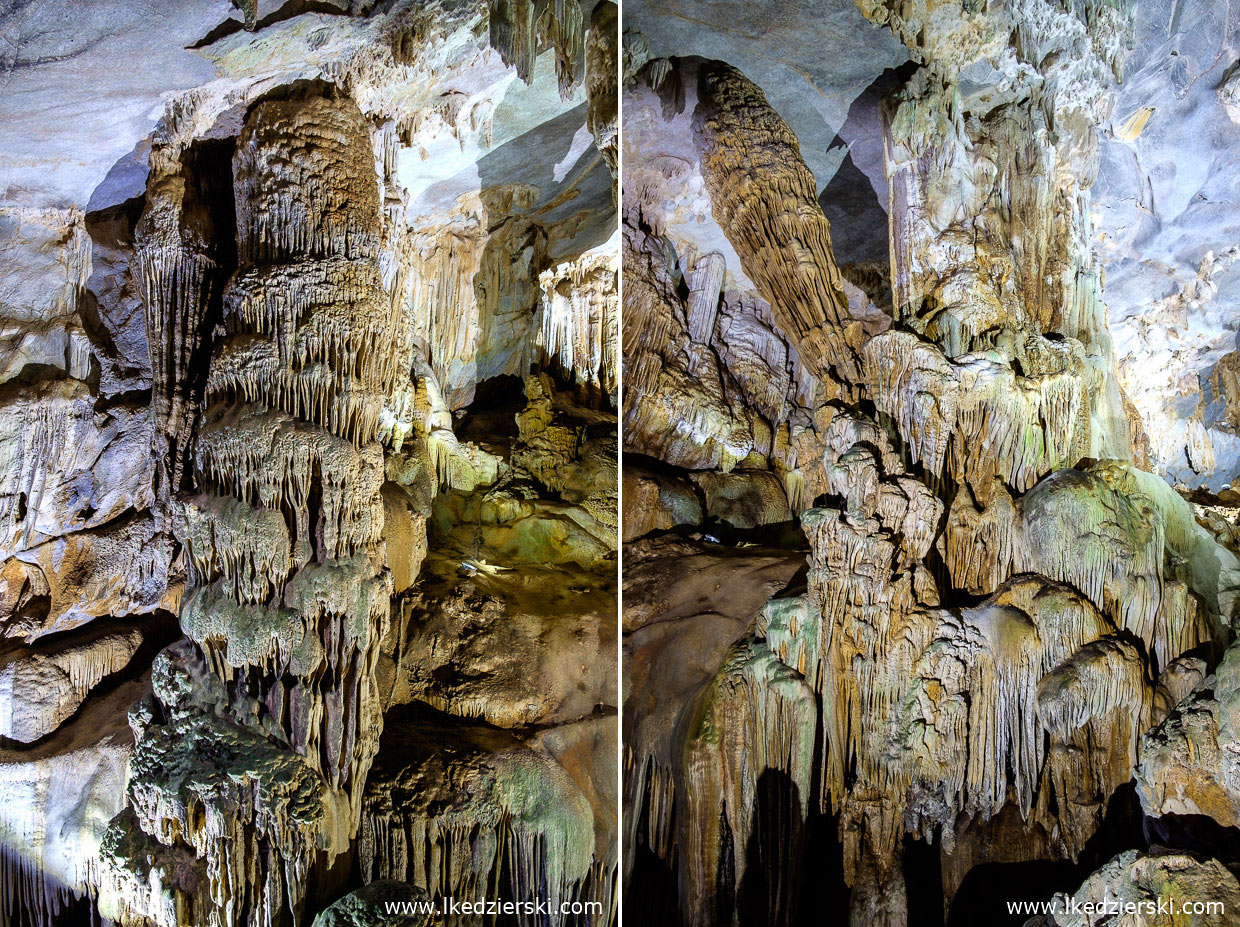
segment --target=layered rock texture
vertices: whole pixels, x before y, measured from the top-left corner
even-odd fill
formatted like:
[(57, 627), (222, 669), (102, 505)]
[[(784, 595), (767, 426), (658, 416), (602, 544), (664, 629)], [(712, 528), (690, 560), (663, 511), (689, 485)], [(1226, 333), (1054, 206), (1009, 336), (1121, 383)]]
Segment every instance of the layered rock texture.
[(85, 6), (49, 0), (0, 10), (0, 317), (0, 768), (0, 923), (227, 927), (383, 923), (424, 923), (441, 900), (522, 902), (520, 924), (613, 924), (618, 873), (616, 686), (618, 240), (615, 234), (617, 15), (611, 2), (184, 3), (166, 11), (123, 0)]
[[(1112, 164), (1114, 145), (1135, 145), (1156, 123), (1154, 93), (1193, 97), (1219, 159), (1192, 179), (1159, 180), (1186, 196), (1229, 187), (1240, 139), (1222, 77), (1240, 56), (1235, 15), (1210, 4), (870, 2), (851, 4), (634, 4), (626, 19), (622, 200), (624, 240), (625, 645), (624, 766), (626, 914), (668, 924), (1024, 924), (1006, 902), (1056, 901), (1043, 923), (1233, 923), (1236, 882), (1233, 643), (1239, 583), (1230, 459), (1197, 450), (1227, 445), (1224, 387), (1207, 387), (1212, 324), (1236, 325), (1226, 299), (1165, 338), (1194, 343), (1171, 362), (1128, 333), (1163, 330), (1123, 274), (1158, 261), (1158, 246), (1129, 230), (1118, 250), (1111, 221), (1140, 184)], [(1152, 898), (1217, 902), (1136, 921), (1081, 918), (1080, 904), (1108, 897), (1139, 907)], [(1212, 64), (1173, 80), (1159, 48), (1185, 49), (1210, 20)], [(1175, 221), (1228, 237), (1223, 205)], [(1160, 127), (1164, 151), (1196, 148), (1178, 133), (1188, 102)], [(1146, 113), (1130, 112), (1133, 79), (1151, 96)], [(1186, 396), (1141, 373), (1166, 367)], [(1221, 249), (1209, 257), (1210, 280), (1223, 280)], [(1178, 460), (1174, 434), (1195, 445)], [(1103, 288), (1113, 265), (1124, 282)]]

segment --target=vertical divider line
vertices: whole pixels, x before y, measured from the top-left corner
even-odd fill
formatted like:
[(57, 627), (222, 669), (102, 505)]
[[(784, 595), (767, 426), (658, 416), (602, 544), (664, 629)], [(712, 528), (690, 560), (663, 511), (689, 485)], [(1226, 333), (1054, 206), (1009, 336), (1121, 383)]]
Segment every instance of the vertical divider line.
[(625, 687), (623, 648), (623, 571), (624, 553), (623, 549), (624, 497), (623, 489), (624, 457), (623, 413), (625, 400), (623, 327), (625, 275), (623, 261), (624, 143), (624, 1), (617, 0), (616, 70), (617, 94), (617, 161), (616, 174), (617, 292), (616, 349), (617, 404), (616, 413), (617, 443), (617, 503), (616, 668), (617, 704), (616, 719), (617, 731), (616, 774), (617, 816), (617, 875), (616, 898), (617, 924), (623, 925), (625, 887), (624, 883), (625, 823), (623, 715)]

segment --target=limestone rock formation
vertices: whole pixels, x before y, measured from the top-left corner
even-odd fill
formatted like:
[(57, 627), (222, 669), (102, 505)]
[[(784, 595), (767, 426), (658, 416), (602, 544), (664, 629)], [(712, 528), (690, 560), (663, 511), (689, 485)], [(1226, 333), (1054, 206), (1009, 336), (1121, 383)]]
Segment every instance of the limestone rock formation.
[(19, 651), (8, 656), (0, 666), (0, 736), (24, 743), (36, 742), (53, 731), (77, 710), (86, 697), (104, 678), (117, 672), (127, 665), (142, 642), (141, 632), (136, 630), (104, 635), (97, 639), (47, 653), (36, 651)]
[(1146, 813), (1153, 817), (1165, 815), (1207, 816), (1223, 827), (1237, 827), (1240, 818), (1240, 734), (1235, 730), (1236, 714), (1232, 707), (1238, 691), (1236, 675), (1240, 653), (1232, 646), (1211, 677), (1202, 680), (1178, 701), (1167, 718), (1143, 737), (1137, 777), (1138, 793)]
[(1147, 855), (1130, 851), (1116, 857), (1095, 873), (1072, 895), (1056, 896), (1053, 914), (1028, 922), (1035, 927), (1092, 927), (1111, 922), (1117, 916), (1135, 919), (1152, 927), (1177, 924), (1205, 927), (1229, 924), (1233, 918), (1227, 913), (1240, 901), (1240, 888), (1234, 875), (1215, 860), (1199, 860), (1190, 855), (1171, 852)]
[(432, 914), (419, 908), (424, 905), (434, 906), (425, 893), (408, 884), (392, 880), (377, 880), (340, 899), (316, 916), (313, 927), (375, 927), (382, 924), (394, 924), (400, 927), (421, 927), (433, 923)]
[(479, 733), (470, 768), (507, 771), (501, 798), (473, 800), (474, 777), (411, 781), (389, 814), (434, 820), (444, 799), (499, 835), (523, 796), (542, 795), (495, 863), (529, 875), (518, 883), (490, 880), (491, 896), (540, 904), (589, 898), (591, 924), (615, 920), (615, 712), (615, 572), (617, 538), (618, 252), (616, 221), (618, 11), (612, 3), (432, 2), (222, 3), (200, 0), (159, 11), (125, 0), (88, 6), (42, 0), (0, 12), (0, 420), (0, 780), (0, 921), (31, 926), (102, 921), (133, 927), (247, 927), (384, 922), (387, 900), (436, 902), (477, 883), (458, 866), (425, 895), (426, 879), (387, 884), (365, 854), (380, 770), (404, 769), (405, 744), (382, 736), (388, 712), (426, 712), (443, 745), (466, 741), (489, 720), (508, 725), (507, 742)]
[[(947, 924), (1006, 922), (1002, 898), (1047, 900), (1090, 876), (1082, 897), (1105, 889), (1139, 901), (1184, 876), (1204, 898), (1230, 898), (1231, 878), (1219, 861), (1184, 854), (1223, 855), (1234, 817), (1227, 671), (1238, 603), (1232, 517), (1219, 500), (1176, 491), (1175, 445), (1148, 424), (1173, 418), (1187, 436), (1188, 467), (1217, 493), (1235, 466), (1220, 454), (1234, 379), (1207, 337), (1169, 366), (1197, 407), (1132, 374), (1160, 364), (1126, 329), (1148, 328), (1130, 286), (1103, 290), (1112, 260), (1139, 261), (1152, 231), (1127, 230), (1122, 254), (1108, 243), (1126, 187), (1107, 146), (1139, 138), (1152, 113), (1118, 112), (1132, 70), (1149, 90), (1185, 98), (1195, 77), (1235, 59), (1234, 26), (1215, 10), (1218, 63), (1172, 80), (1153, 49), (1200, 40), (1181, 9), (1108, 2), (858, 2), (746, 11), (735, 5), (633, 3), (628, 27), (623, 144), (625, 450), (644, 459), (625, 487), (625, 910), (656, 924), (849, 923), (903, 927), (941, 906)], [(756, 588), (748, 571), (762, 544), (778, 544), (806, 565), (777, 589)], [(694, 537), (719, 552), (679, 559), (675, 581), (651, 564)], [(1220, 364), (1211, 384), (1187, 384), (1180, 370), (1209, 356)], [(1223, 159), (1182, 183), (1195, 190), (1230, 174)], [(1209, 148), (1240, 151), (1232, 124), (1219, 128)], [(1158, 132), (1162, 150), (1191, 147), (1167, 125)], [(1213, 283), (1200, 282), (1181, 305), (1204, 305)], [(1189, 342), (1228, 310), (1187, 325)], [(1211, 281), (1231, 264), (1209, 254)]]

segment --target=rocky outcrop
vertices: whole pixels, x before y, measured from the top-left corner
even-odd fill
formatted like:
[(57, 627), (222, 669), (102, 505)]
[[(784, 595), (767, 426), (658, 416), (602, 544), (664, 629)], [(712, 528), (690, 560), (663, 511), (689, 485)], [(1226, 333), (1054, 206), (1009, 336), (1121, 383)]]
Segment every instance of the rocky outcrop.
[(50, 652), (16, 651), (0, 661), (0, 736), (23, 743), (38, 741), (58, 727), (78, 709), (88, 694), (106, 677), (116, 673), (128, 664), (143, 641), (137, 629), (124, 632), (104, 635), (93, 640)]
[(479, 717), (501, 728), (568, 723), (590, 715), (598, 705), (610, 705), (616, 685), (614, 664), (594, 659), (615, 635), (614, 586), (609, 576), (577, 570), (568, 574), (572, 587), (565, 588), (563, 569), (502, 567), (492, 572), (483, 567), (464, 579), (459, 574), (459, 560), (430, 559), (424, 579), (402, 605), (407, 610), (393, 657), (392, 684), (388, 700), (399, 704), (417, 700), (459, 717)]
[(1167, 815), (1206, 816), (1226, 828), (1240, 826), (1240, 736), (1235, 727), (1235, 713), (1231, 708), (1239, 691), (1236, 675), (1240, 654), (1233, 645), (1215, 672), (1175, 702), (1175, 707), (1162, 723), (1145, 734), (1142, 740), (1139, 766), (1136, 775), (1139, 796), (1146, 813), (1153, 818)]
[(433, 923), (434, 904), (424, 892), (406, 883), (390, 880), (377, 880), (340, 899), (316, 916), (313, 927), (375, 927), (382, 924), (393, 924), (399, 927), (422, 927)]
[(1092, 927), (1107, 923), (1117, 915), (1138, 918), (1152, 927), (1186, 924), (1192, 927), (1212, 927), (1229, 923), (1233, 906), (1240, 902), (1240, 889), (1233, 874), (1215, 860), (1198, 860), (1190, 855), (1167, 852), (1146, 855), (1131, 850), (1114, 858), (1094, 874), (1072, 895), (1062, 894), (1054, 897), (1052, 913), (1029, 921), (1032, 927)]

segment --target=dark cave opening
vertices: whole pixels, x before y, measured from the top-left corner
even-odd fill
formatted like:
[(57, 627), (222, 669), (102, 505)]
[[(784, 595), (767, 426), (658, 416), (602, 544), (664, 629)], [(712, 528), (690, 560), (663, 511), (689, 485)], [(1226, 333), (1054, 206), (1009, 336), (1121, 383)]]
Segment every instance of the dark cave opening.
[[(650, 802), (626, 803), (627, 808), (637, 808), (638, 818), (634, 824), (626, 828), (632, 836), (632, 866), (624, 890), (624, 910), (642, 923), (650, 924), (654, 927), (678, 927), (680, 920), (677, 853), (673, 845), (670, 860), (665, 863), (648, 843), (650, 820)], [(674, 821), (675, 808), (671, 814)]]
[[(768, 769), (759, 777), (751, 834), (745, 849), (744, 876), (739, 885), (732, 886), (729, 875), (720, 874), (716, 924), (732, 923), (734, 912), (740, 924), (769, 924), (781, 927), (815, 927), (824, 923), (847, 923), (851, 892), (844, 878), (844, 848), (839, 839), (839, 815), (819, 810), (816, 799), (810, 798), (808, 815), (801, 817), (798, 789), (785, 772)], [(643, 804), (634, 831), (633, 864), (625, 894), (625, 914), (637, 922), (658, 927), (680, 927), (683, 923), (680, 907), (677, 854), (674, 847), (669, 866), (646, 843), (649, 811)], [(724, 848), (720, 855), (720, 868), (725, 874), (733, 871), (732, 837), (724, 821)]]
[[(187, 212), (191, 209), (202, 210), (199, 216), (187, 215), (187, 219), (208, 236), (208, 255), (214, 265), (213, 271), (204, 279), (195, 337), (189, 340), (183, 380), (173, 385), (191, 408), (200, 408), (205, 391), (216, 330), (223, 320), (223, 296), (225, 285), (238, 266), (236, 206), (234, 193), (233, 158), (236, 146), (235, 136), (221, 139), (203, 139), (192, 144), (182, 156), (182, 170), (192, 192), (187, 195)], [(180, 474), (179, 483), (170, 488), (174, 491), (193, 491), (195, 487), (195, 466), (184, 455), (173, 471)], [(170, 437), (170, 451), (177, 452), (179, 439), (182, 454), (187, 456), (193, 443), (192, 436)], [(179, 347), (178, 339), (170, 338), (165, 347), (171, 351)], [(170, 358), (170, 370), (177, 370), (175, 362)], [(192, 430), (196, 431), (199, 422), (193, 421)]]
[(812, 927), (816, 925), (847, 922), (851, 891), (844, 878), (844, 848), (839, 839), (839, 815), (822, 811), (815, 797), (811, 802), (804, 830), (804, 840), (801, 853), (801, 876), (796, 909), (797, 916), (791, 927)]
[(502, 375), (481, 381), (476, 387), (473, 401), (461, 413), (455, 429), (459, 441), (475, 443), (489, 451), (506, 457), (518, 436), (517, 415), (526, 405), (523, 381), (518, 376)]
[(1189, 815), (1167, 814), (1156, 818), (1145, 818), (1142, 823), (1143, 832), (1150, 844), (1177, 848), (1203, 857), (1216, 859), (1235, 873), (1240, 873), (1240, 827), (1224, 827), (1212, 818), (1205, 815)]
[[(1079, 867), (1064, 861), (1033, 860), (1025, 862), (999, 863), (985, 863), (969, 871), (961, 885), (951, 906), (945, 927), (971, 927), (982, 924), (1010, 927), (1022, 927), (1032, 915), (1026, 910), (1009, 910), (1008, 904), (1049, 901), (1055, 892), (1074, 892), (1081, 882)], [(910, 896), (910, 926), (913, 922), (912, 900)]]
[(766, 769), (758, 778), (750, 837), (744, 850), (745, 858), (744, 875), (736, 891), (736, 902), (741, 923), (796, 924), (797, 907), (793, 902), (804, 870), (802, 866), (788, 865), (803, 840), (806, 823), (800, 812), (801, 800), (798, 786), (784, 770)]
[(944, 927), (944, 897), (942, 883), (942, 867), (940, 851), (937, 841), (933, 843), (906, 838), (904, 843), (903, 872), (907, 896), (908, 927)]
[[(968, 871), (954, 895), (944, 927), (967, 927), (979, 923), (1022, 927), (1032, 915), (1027, 911), (1009, 913), (1008, 903), (1050, 901), (1054, 893), (1074, 893), (1090, 875), (1119, 853), (1130, 849), (1149, 850), (1150, 843), (1145, 834), (1145, 823), (1134, 783), (1130, 782), (1115, 791), (1110, 797), (1101, 823), (1081, 852), (1077, 861), (1042, 859), (982, 862)], [(987, 836), (987, 842), (1002, 845), (1004, 841), (1001, 830)], [(910, 926), (913, 922), (912, 892), (910, 888)], [(1168, 845), (1180, 845), (1168, 840)]]
[(558, 361), (553, 359), (544, 366), (535, 370), (550, 377), (557, 393), (561, 395), (570, 403), (584, 409), (614, 416), (616, 410), (610, 395), (595, 383), (581, 383), (571, 371), (566, 371)]

